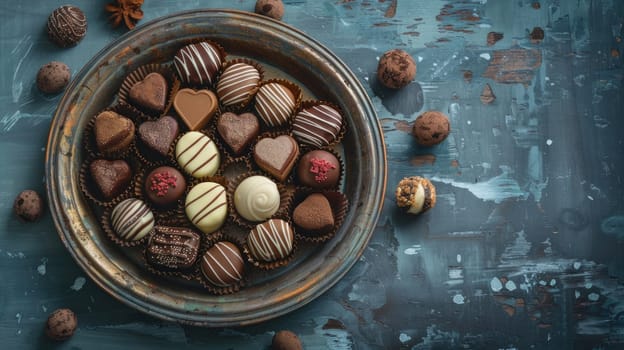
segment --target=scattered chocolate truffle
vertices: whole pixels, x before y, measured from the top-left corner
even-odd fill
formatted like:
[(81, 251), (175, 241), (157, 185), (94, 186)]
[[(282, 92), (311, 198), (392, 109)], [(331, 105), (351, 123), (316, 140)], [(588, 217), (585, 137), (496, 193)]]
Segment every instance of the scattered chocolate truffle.
[(377, 77), (380, 83), (388, 88), (399, 89), (407, 85), (415, 78), (416, 72), (416, 64), (413, 58), (405, 51), (398, 49), (394, 49), (384, 53), (379, 62), (377, 72)]
[(542, 28), (538, 27), (534, 27), (529, 36), (532, 42), (539, 42), (543, 40), (545, 36), (544, 30)]
[(102, 195), (108, 200), (113, 198), (122, 193), (129, 184), (132, 176), (132, 172), (130, 167), (126, 161), (122, 160), (116, 160), (112, 161), (101, 159), (97, 159), (92, 162), (89, 167), (91, 177)]
[(69, 5), (64, 5), (54, 10), (48, 18), (47, 25), (47, 30), (49, 38), (54, 42), (61, 47), (67, 47), (76, 45), (85, 36), (87, 29), (87, 20), (85, 15), (82, 10), (77, 7)]
[(19, 219), (25, 222), (33, 222), (39, 219), (42, 213), (43, 209), (43, 202), (41, 198), (37, 192), (33, 190), (24, 190), (15, 198), (13, 208), (16, 215)]
[(340, 163), (334, 154), (323, 150), (313, 150), (303, 155), (300, 160), (297, 167), (297, 178), (302, 185), (318, 189), (331, 188), (337, 186), (340, 175)]
[(334, 227), (334, 215), (330, 204), (327, 198), (322, 193), (313, 193), (296, 206), (293, 215), (293, 221), (296, 226), (301, 229), (303, 233), (308, 233), (319, 234), (326, 233)]
[(531, 6), (535, 9), (540, 9), (541, 7), (541, 6), (540, 2), (534, 1)]
[(42, 66), (39, 70), (36, 79), (37, 86), (40, 91), (47, 94), (54, 94), (63, 90), (69, 82), (71, 77), (71, 73), (68, 66), (62, 62), (52, 61)]
[(272, 341), (271, 350), (304, 350), (300, 340), (296, 334), (288, 330), (282, 330), (273, 335)]
[(504, 37), (503, 33), (495, 32), (489, 32), (487, 35), (487, 45), (489, 46), (493, 46), (496, 42), (500, 41)]
[(166, 206), (176, 202), (176, 201), (182, 197), (186, 189), (186, 181), (183, 175), (175, 168), (167, 166), (161, 166), (151, 171), (147, 176), (145, 180), (145, 193), (147, 198), (153, 203), (158, 206)]
[(412, 133), (418, 143), (423, 146), (433, 146), (440, 143), (446, 139), (450, 132), (450, 124), (447, 116), (438, 111), (426, 111), (417, 118), (413, 127)]
[(420, 214), (434, 207), (436, 202), (436, 193), (434, 185), (427, 179), (417, 176), (403, 178), (399, 183), (395, 192), (397, 204), (399, 207), (405, 209), (407, 213), (414, 214)]
[(47, 320), (45, 331), (46, 335), (53, 340), (60, 341), (66, 340), (73, 335), (77, 327), (77, 317), (72, 310), (64, 308), (62, 309), (58, 309), (51, 313)]
[(282, 0), (257, 0), (255, 7), (255, 13), (270, 17), (274, 19), (279, 20), (283, 17), (284, 13), (284, 5)]
[(200, 242), (200, 235), (191, 229), (180, 227), (154, 226), (154, 234), (149, 237), (145, 254), (147, 261), (154, 266), (174, 270), (187, 269), (191, 268), (197, 259)]
[(480, 99), (483, 104), (490, 104), (494, 102), (496, 98), (492, 89), (490, 85), (486, 83), (481, 94)]

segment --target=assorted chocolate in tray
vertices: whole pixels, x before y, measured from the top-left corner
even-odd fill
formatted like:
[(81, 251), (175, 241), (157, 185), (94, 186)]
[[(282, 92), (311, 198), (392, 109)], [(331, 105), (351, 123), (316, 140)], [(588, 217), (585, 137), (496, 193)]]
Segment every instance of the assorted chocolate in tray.
[(86, 152), (80, 173), (80, 187), (100, 219), (103, 232), (121, 249), (139, 249), (144, 268), (157, 275), (176, 277), (195, 282), (213, 294), (231, 294), (243, 287), (254, 270), (270, 270), (282, 268), (297, 258), (297, 249), (312, 249), (333, 237), (343, 221), (348, 205), (347, 197), (339, 191), (345, 166), (335, 148), (341, 142), (346, 126), (341, 110), (330, 101), (302, 100), (302, 90), (293, 82), (266, 76), (260, 63), (244, 58), (228, 59), (226, 52), (218, 43), (208, 40), (183, 43), (169, 62), (148, 64), (130, 72), (121, 85), (113, 104), (92, 117), (88, 124), (84, 140)]

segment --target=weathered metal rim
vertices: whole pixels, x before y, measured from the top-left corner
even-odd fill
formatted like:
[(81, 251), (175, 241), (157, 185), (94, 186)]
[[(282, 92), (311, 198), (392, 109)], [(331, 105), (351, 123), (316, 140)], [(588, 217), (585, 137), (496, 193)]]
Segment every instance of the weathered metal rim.
[[(229, 326), (256, 323), (285, 314), (304, 305), (325, 292), (342, 278), (357, 261), (363, 252), (373, 232), (383, 204), (386, 185), (386, 156), (382, 131), (373, 106), (364, 89), (349, 68), (336, 56), (321, 44), (304, 33), (283, 23), (250, 13), (230, 10), (196, 10), (181, 13), (152, 21), (124, 35), (108, 45), (89, 61), (76, 76), (60, 102), (51, 124), (46, 153), (46, 178), (48, 199), (55, 225), (62, 241), (77, 262), (93, 281), (115, 298), (143, 312), (163, 319), (201, 326)], [(361, 198), (355, 198), (346, 221), (341, 230), (351, 230), (349, 242), (339, 242), (328, 254), (328, 258), (335, 259), (335, 263), (319, 266), (311, 278), (304, 278), (280, 291), (278, 297), (270, 295), (259, 301), (254, 301), (254, 310), (237, 309), (232, 312), (219, 312), (223, 306), (229, 302), (245, 303), (238, 294), (222, 297), (190, 298), (181, 300), (162, 293), (157, 286), (124, 273), (124, 268), (102, 253), (91, 240), (82, 219), (77, 220), (86, 204), (81, 203), (81, 194), (76, 185), (77, 179), (71, 160), (76, 147), (73, 143), (79, 130), (76, 126), (74, 103), (89, 77), (96, 73), (101, 64), (124, 48), (136, 38), (160, 28), (186, 24), (199, 17), (206, 21), (222, 19), (238, 20), (247, 25), (258, 26), (294, 41), (307, 48), (340, 74), (346, 89), (358, 103), (361, 120), (350, 121), (355, 132), (366, 135), (371, 143), (361, 145), (367, 158), (359, 163), (362, 171), (373, 175), (366, 178), (367, 193), (361, 193)], [(361, 182), (364, 177), (357, 175), (356, 179)]]

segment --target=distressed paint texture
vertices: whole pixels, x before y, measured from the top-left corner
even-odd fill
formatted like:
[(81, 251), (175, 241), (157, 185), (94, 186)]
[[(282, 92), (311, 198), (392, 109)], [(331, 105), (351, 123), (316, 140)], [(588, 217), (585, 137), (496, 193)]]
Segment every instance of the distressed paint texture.
[[(95, 53), (124, 32), (109, 28), (100, 2), (76, 0), (89, 19), (88, 37), (75, 48), (60, 50), (48, 41), (42, 28), (49, 13), (63, 2), (41, 0), (0, 6), (0, 187), (0, 269), (4, 281), (0, 293), (0, 338), (7, 349), (52, 347), (41, 332), (48, 313), (59, 307), (71, 307), (79, 316), (79, 329), (74, 337), (57, 348), (94, 348), (105, 342), (109, 348), (153, 349), (170, 347), (252, 349), (267, 348), (275, 331), (288, 328), (299, 334), (306, 349), (585, 348), (624, 348), (624, 214), (622, 174), (624, 87), (623, 1), (609, 0), (550, 1), (509, 1), (421, 0), (284, 1), (286, 10), (283, 20), (316, 38), (344, 60), (366, 88), (377, 109), (385, 135), (389, 163), (387, 197), (381, 220), (360, 262), (333, 288), (310, 304), (284, 317), (248, 327), (220, 329), (200, 329), (157, 320), (120, 304), (88, 280), (63, 247), (47, 213), (38, 224), (21, 224), (11, 215), (12, 200), (21, 189), (32, 188), (43, 192), (43, 155), (49, 122), (61, 95), (44, 96), (33, 87), (37, 68), (51, 60), (65, 61), (75, 74)], [(394, 187), (403, 176), (429, 176), (437, 187), (438, 201), (436, 208), (419, 217), (409, 217), (397, 210), (393, 200)], [(417, 79), (401, 91), (386, 90), (374, 78), (379, 56), (390, 48), (401, 48), (411, 53), (418, 63)], [(422, 111), (433, 109), (448, 113), (453, 131), (445, 142), (433, 148), (419, 148), (409, 134), (414, 120)], [(206, 7), (252, 10), (255, 0), (192, 2), (145, 1), (143, 22), (181, 10)], [(480, 99), (484, 84), (490, 85), (497, 99), (486, 106)], [(545, 40), (531, 42), (529, 35), (535, 27), (545, 28)], [(505, 34), (501, 40), (488, 46), (487, 34), (494, 31)]]

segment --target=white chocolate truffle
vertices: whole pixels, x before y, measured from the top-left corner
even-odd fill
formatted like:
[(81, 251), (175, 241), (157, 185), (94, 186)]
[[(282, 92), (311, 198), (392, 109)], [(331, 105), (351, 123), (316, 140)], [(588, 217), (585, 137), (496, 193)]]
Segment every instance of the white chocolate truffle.
[(203, 232), (207, 234), (211, 233), (219, 229), (225, 221), (227, 216), (227, 202), (226, 189), (218, 183), (210, 182), (203, 182), (194, 186), (189, 192), (186, 198), (185, 207), (185, 212), (187, 216), (195, 226)]
[(218, 170), (220, 163), (220, 154), (213, 140), (201, 132), (192, 131), (183, 135), (177, 142), (175, 152), (177, 161), (186, 173), (196, 178), (200, 178), (214, 175)]
[(234, 195), (234, 203), (236, 210), (241, 216), (247, 220), (257, 222), (267, 220), (278, 211), (280, 204), (280, 194), (276, 184), (271, 180), (264, 176), (252, 176), (243, 180), (236, 189)]

